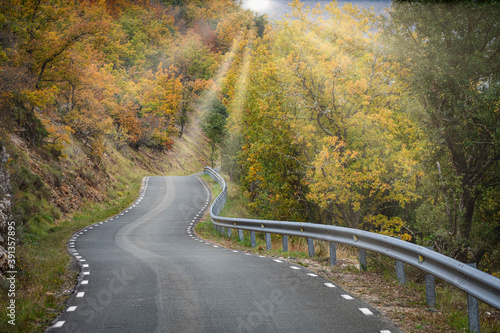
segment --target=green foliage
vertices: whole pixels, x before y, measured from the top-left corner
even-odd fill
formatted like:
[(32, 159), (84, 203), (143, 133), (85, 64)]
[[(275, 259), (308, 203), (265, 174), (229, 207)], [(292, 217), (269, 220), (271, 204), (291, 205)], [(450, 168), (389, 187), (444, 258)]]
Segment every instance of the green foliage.
[(126, 52), (121, 54), (125, 67), (129, 68), (135, 66), (139, 66), (147, 70), (153, 70), (157, 68), (162, 59), (162, 54), (172, 41), (172, 28), (173, 22), (172, 18), (166, 15), (162, 17), (156, 16), (156, 13), (148, 8), (132, 7), (128, 7), (123, 12), (118, 22), (125, 35), (121, 42), (126, 48)]
[(227, 133), (226, 127), (226, 123), (228, 115), (226, 106), (217, 98), (214, 96), (208, 96), (209, 100), (202, 125), (203, 130), (210, 141), (211, 153), (211, 166), (214, 167), (214, 163), (216, 158), (217, 150), (221, 145)]
[(264, 32), (267, 24), (267, 16), (265, 15), (259, 15), (254, 18), (254, 21), (257, 28), (257, 36), (262, 38), (264, 36)]
[[(432, 231), (427, 230), (426, 237), (440, 237), (444, 251), (464, 261), (480, 261), (485, 252), (498, 242), (499, 221), (494, 210), (499, 208), (491, 204), (491, 196), (495, 197), (500, 183), (499, 164), (500, 115), (498, 111), (500, 104), (500, 56), (498, 52), (500, 28), (496, 22), (500, 12), (499, 5), (467, 2), (445, 4), (399, 3), (394, 5), (383, 25), (385, 41), (389, 52), (410, 71), (405, 80), (411, 83), (411, 95), (422, 105), (418, 114), (421, 124), (428, 132), (433, 146), (428, 156), (429, 160), (427, 168), (437, 175), (430, 185), (439, 189), (440, 202), (438, 206), (442, 213), (445, 205), (446, 218), (431, 223), (437, 227)], [(489, 230), (493, 236), (486, 242), (482, 230)], [(485, 215), (477, 212), (478, 208), (482, 212), (490, 211)]]

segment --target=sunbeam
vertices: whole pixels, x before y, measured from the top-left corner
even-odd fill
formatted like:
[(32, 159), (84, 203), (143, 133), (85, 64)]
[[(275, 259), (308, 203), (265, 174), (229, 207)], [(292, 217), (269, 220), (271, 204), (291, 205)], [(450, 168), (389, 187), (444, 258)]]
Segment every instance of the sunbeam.
[(253, 41), (253, 37), (248, 43), (244, 51), (242, 64), (236, 85), (236, 92), (235, 96), (231, 102), (230, 107), (231, 111), (229, 121), (229, 126), (234, 129), (238, 129), (241, 125), (241, 117), (244, 100), (244, 97), (246, 93), (248, 84), (248, 76), (251, 60), (251, 56)]
[(242, 33), (241, 35), (234, 39), (230, 49), (224, 56), (224, 58), (215, 76), (211, 85), (208, 90), (203, 97), (199, 99), (198, 104), (199, 109), (204, 110), (207, 108), (208, 104), (211, 100), (212, 96), (218, 92), (221, 88), (221, 84), (224, 79), (234, 60), (235, 55), (235, 51), (242, 37)]

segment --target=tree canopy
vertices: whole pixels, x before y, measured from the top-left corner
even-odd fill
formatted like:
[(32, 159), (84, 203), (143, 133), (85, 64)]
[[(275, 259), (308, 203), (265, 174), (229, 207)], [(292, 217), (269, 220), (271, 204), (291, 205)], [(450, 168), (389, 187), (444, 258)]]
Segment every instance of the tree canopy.
[(241, 182), (255, 211), (265, 218), (299, 220), (361, 228), (401, 238), (437, 249), (465, 261), (480, 261), (494, 271), (490, 258), (499, 255), (498, 159), (499, 109), (499, 28), (497, 20), (499, 7), (476, 3), (452, 4), (395, 3), (386, 16), (377, 17), (372, 13), (347, 4), (341, 7), (334, 3), (322, 7), (306, 8), (298, 1), (293, 1), (291, 17), (276, 21), (260, 36), (249, 36), (240, 44), (223, 88), (229, 111), (227, 147), (223, 167)]

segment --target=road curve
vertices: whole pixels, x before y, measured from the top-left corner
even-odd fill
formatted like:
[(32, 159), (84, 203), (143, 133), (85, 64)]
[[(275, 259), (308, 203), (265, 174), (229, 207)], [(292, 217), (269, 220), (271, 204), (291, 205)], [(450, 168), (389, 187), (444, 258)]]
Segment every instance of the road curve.
[(208, 207), (210, 193), (198, 176), (180, 177), (148, 177), (143, 191), (135, 203), (113, 219), (97, 223), (76, 233), (69, 243), (70, 251), (81, 266), (77, 288), (67, 303), (67, 308), (54, 322), (47, 332), (245, 332), (320, 332), (359, 333), (367, 332), (392, 333), (400, 332), (395, 325), (383, 317), (373, 308), (308, 270), (276, 259), (225, 249), (199, 239), (192, 232), (192, 228)]

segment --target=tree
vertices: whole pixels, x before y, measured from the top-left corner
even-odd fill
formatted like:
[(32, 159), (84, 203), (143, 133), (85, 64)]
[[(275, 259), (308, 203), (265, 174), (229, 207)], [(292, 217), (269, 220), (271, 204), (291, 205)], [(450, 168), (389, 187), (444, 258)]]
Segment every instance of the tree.
[(183, 96), (183, 91), (182, 76), (176, 74), (177, 70), (173, 65), (167, 69), (163, 69), (161, 62), (154, 78), (145, 82), (146, 86), (149, 90), (145, 91), (142, 101), (142, 116), (150, 120), (145, 124), (152, 129), (150, 140), (150, 146), (160, 149), (170, 149), (173, 142), (172, 136), (178, 134), (178, 130), (176, 126), (176, 117), (182, 107), (181, 103)]
[[(500, 220), (484, 220), (477, 211), (478, 205), (483, 213), (485, 204), (498, 195), (499, 188), (500, 132), (500, 25), (498, 21), (500, 6), (473, 2), (428, 4), (418, 2), (402, 3), (396, 2), (383, 25), (385, 40), (388, 50), (411, 74), (403, 79), (411, 83), (410, 91), (421, 106), (417, 115), (431, 136), (434, 146), (430, 164), (436, 173), (436, 186), (440, 189), (446, 205), (447, 225), (440, 227), (446, 230), (444, 236), (446, 245), (444, 250), (461, 260), (479, 261), (492, 243), (481, 237), (485, 229), (497, 235), (488, 239), (499, 242)], [(499, 209), (495, 205), (489, 209)]]
[[(325, 7), (324, 12), (318, 8), (304, 10), (301, 3), (294, 1), (292, 18), (276, 22), (275, 27), (255, 43), (243, 108), (241, 126), (244, 140), (241, 161), (246, 173), (245, 184), (256, 207), (273, 207), (265, 210), (276, 214), (275, 218), (306, 218), (313, 221), (366, 229), (393, 235), (406, 233), (402, 227), (407, 217), (405, 211), (409, 203), (417, 199), (416, 187), (418, 176), (419, 131), (401, 110), (400, 100), (401, 86), (391, 83), (399, 66), (382, 55), (375, 41), (377, 36), (370, 31), (374, 22), (374, 16), (347, 5), (340, 9), (334, 3)], [(233, 95), (234, 84), (226, 90)]]
[(214, 96), (212, 96), (208, 105), (208, 108), (205, 112), (204, 120), (202, 126), (203, 130), (207, 136), (210, 142), (211, 154), (211, 166), (214, 167), (214, 163), (216, 158), (217, 152), (221, 145), (226, 135), (226, 122), (228, 115), (226, 106), (218, 99)]

